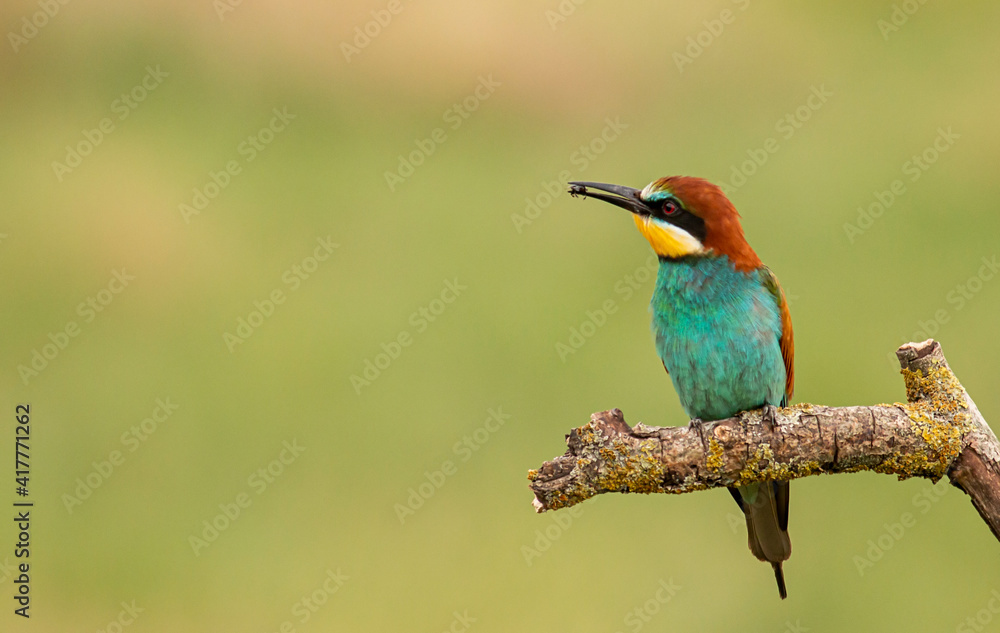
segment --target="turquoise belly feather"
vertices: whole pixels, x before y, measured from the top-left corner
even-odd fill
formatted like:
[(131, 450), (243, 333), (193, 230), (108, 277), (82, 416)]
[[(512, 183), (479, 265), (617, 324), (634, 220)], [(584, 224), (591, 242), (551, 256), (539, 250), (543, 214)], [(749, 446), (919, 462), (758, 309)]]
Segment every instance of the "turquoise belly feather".
[(677, 259), (662, 259), (650, 308), (653, 314), (652, 325), (657, 351), (671, 377), (682, 406), (689, 417), (707, 421), (728, 418), (739, 412), (768, 404), (777, 406), (784, 404), (786, 371), (780, 348), (781, 314), (775, 298), (766, 288), (757, 269), (747, 272), (737, 271), (726, 256), (710, 257), (693, 256)]

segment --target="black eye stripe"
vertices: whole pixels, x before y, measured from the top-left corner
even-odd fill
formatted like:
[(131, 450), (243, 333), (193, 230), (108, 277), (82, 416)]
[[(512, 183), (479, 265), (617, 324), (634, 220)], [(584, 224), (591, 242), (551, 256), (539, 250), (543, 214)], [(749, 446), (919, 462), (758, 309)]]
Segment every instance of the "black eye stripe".
[(664, 211), (662, 204), (653, 215), (658, 219), (676, 226), (686, 231), (701, 242), (704, 243), (706, 235), (705, 223), (703, 219), (695, 214), (688, 211), (679, 204), (675, 202), (676, 211), (668, 215)]

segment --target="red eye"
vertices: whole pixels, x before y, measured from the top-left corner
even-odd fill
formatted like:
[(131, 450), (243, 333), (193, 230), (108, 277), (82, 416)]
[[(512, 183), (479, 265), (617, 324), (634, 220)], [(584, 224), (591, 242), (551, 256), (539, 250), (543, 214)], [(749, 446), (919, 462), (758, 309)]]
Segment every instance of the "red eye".
[(663, 213), (667, 216), (673, 216), (680, 212), (680, 208), (676, 201), (672, 200), (666, 200), (663, 205)]

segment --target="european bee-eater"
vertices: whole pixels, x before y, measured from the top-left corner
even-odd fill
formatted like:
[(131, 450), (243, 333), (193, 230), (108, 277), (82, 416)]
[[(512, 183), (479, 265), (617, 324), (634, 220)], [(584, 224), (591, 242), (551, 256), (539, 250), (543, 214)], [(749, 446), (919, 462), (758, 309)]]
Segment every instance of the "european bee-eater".
[[(761, 261), (745, 239), (737, 211), (721, 189), (703, 179), (677, 176), (658, 179), (640, 190), (622, 186), (588, 182), (571, 182), (570, 193), (603, 200), (630, 211), (637, 227), (659, 257), (659, 269), (650, 307), (656, 349), (689, 418), (707, 421), (726, 419), (742, 411), (768, 406), (787, 406), (793, 391), (793, 337), (791, 320), (785, 296), (775, 276)], [(775, 481), (729, 489), (746, 517), (749, 548), (758, 559), (772, 563), (781, 599), (787, 597), (781, 563), (790, 557), (791, 547), (787, 530), (789, 490), (788, 481)]]

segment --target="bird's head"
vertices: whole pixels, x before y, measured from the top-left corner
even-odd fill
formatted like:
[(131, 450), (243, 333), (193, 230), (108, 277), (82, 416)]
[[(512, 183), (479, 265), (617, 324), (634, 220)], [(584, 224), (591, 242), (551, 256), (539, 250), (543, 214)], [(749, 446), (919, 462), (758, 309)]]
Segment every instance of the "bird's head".
[(669, 259), (697, 256), (726, 255), (738, 270), (749, 270), (761, 266), (761, 262), (745, 239), (737, 211), (719, 187), (703, 179), (679, 176), (659, 178), (640, 190), (622, 186), (590, 182), (571, 182), (569, 192), (575, 196), (590, 197), (605, 201), (630, 211), (637, 226), (659, 257)]

